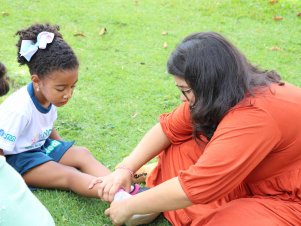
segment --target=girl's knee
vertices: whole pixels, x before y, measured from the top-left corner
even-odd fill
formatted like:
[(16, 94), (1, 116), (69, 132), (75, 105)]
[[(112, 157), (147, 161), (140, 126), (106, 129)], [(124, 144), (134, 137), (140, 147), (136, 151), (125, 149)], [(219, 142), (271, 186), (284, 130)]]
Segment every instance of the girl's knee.
[(82, 154), (80, 155), (87, 156), (92, 156), (91, 152), (90, 151), (90, 150), (85, 147), (78, 147), (78, 151)]
[(83, 147), (71, 147), (62, 158), (59, 163), (69, 166), (74, 167), (81, 170), (84, 167), (93, 162), (93, 159), (95, 159), (91, 153), (87, 148)]
[(83, 162), (86, 161), (90, 158), (94, 158), (91, 152), (85, 147), (75, 147), (73, 150), (72, 154), (74, 158), (75, 157), (79, 162)]
[(92, 158), (94, 160), (95, 158), (91, 152), (90, 151), (90, 150), (85, 147), (80, 147), (80, 154), (81, 152), (80, 156), (82, 160), (82, 162), (87, 163), (91, 162)]
[(80, 168), (88, 164), (89, 164), (95, 159), (91, 152), (86, 148), (84, 147), (77, 147), (76, 151), (73, 154), (77, 156), (74, 156), (76, 160), (75, 159), (77, 167)]

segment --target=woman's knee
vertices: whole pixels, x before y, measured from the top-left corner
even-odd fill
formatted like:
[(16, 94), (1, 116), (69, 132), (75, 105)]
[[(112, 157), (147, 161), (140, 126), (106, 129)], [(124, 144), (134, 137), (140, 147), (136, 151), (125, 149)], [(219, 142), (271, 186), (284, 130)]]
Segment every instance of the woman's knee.
[(221, 225), (228, 226), (237, 226), (244, 225), (248, 226), (259, 225), (267, 225), (271, 226), (282, 225), (278, 223), (280, 222), (275, 222), (272, 211), (260, 202), (253, 198), (244, 198), (240, 199), (234, 200), (222, 206), (215, 211), (205, 217), (201, 217), (195, 220), (192, 225), (196, 225), (217, 226)]

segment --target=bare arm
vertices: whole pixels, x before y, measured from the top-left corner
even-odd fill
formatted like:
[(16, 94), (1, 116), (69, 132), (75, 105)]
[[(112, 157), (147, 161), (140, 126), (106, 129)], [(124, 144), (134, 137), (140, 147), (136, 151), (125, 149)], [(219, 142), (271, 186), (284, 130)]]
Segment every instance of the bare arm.
[[(184, 192), (177, 177), (175, 177), (161, 184), (146, 191), (131, 197), (130, 199), (126, 200), (128, 206), (131, 214), (137, 213), (140, 214), (144, 214), (152, 212), (160, 212), (177, 209), (184, 208), (192, 204)], [(149, 203), (146, 206), (145, 203)]]
[(157, 213), (177, 209), (184, 208), (193, 204), (191, 202), (187, 197), (182, 188), (177, 177), (175, 177), (151, 189), (144, 192), (140, 193), (125, 200), (112, 202), (110, 207), (104, 213), (109, 216), (115, 225), (120, 225), (124, 223), (128, 218), (134, 214), (138, 214)]
[(3, 156), (4, 156), (3, 150), (1, 148), (0, 150), (0, 155)]
[[(158, 123), (148, 131), (136, 147), (129, 156), (124, 159), (119, 165), (128, 168), (134, 172), (138, 170), (141, 166), (160, 153), (164, 149), (170, 145), (170, 142), (167, 137), (164, 133), (159, 123)], [(118, 189), (122, 188), (128, 191), (130, 190), (131, 178), (129, 174), (126, 170), (120, 169), (116, 169), (114, 172), (105, 177), (99, 178), (90, 184), (89, 188), (92, 188), (96, 183), (100, 183), (98, 193), (101, 199), (105, 201), (112, 201), (114, 196)]]
[(57, 140), (62, 140), (62, 139), (58, 133), (55, 128), (53, 128), (51, 133), (49, 137), (52, 139)]
[(170, 145), (170, 142), (167, 137), (164, 133), (160, 124), (161, 123), (158, 123), (148, 131), (129, 156), (124, 159), (121, 164), (125, 165), (133, 171), (137, 171), (140, 167), (150, 160), (156, 156), (163, 150)]

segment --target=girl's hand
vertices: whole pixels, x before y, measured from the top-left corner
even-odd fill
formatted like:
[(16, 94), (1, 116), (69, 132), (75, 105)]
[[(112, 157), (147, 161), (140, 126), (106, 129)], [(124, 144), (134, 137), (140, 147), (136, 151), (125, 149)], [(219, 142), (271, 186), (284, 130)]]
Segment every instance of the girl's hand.
[(131, 181), (131, 175), (125, 170), (117, 170), (106, 176), (97, 178), (90, 183), (89, 188), (89, 189), (93, 188), (96, 184), (100, 184), (98, 186), (98, 194), (102, 201), (112, 202), (117, 191), (122, 188), (123, 189), (128, 192), (130, 191)]
[(110, 208), (106, 209), (105, 211), (105, 215), (108, 216), (113, 224), (113, 225), (117, 226), (121, 226), (122, 225), (130, 218), (132, 214), (130, 213), (129, 208), (126, 207), (126, 201), (128, 200), (124, 200), (120, 201), (115, 201), (111, 203)]

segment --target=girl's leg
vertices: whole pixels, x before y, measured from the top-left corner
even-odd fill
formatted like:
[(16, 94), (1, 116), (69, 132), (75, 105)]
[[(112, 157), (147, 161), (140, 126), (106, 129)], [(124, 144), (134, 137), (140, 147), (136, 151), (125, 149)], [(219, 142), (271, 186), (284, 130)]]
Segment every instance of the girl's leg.
[(68, 166), (57, 163), (53, 161), (49, 161), (34, 168), (25, 173), (23, 176), (24, 179), (29, 186), (44, 188), (54, 188), (66, 190), (71, 190), (74, 192), (87, 197), (93, 197), (98, 198), (98, 185), (95, 186), (91, 189), (87, 189), (90, 183), (95, 177), (85, 173), (83, 173), (73, 167)]
[(103, 165), (97, 160), (95, 158), (90, 152), (89, 150), (83, 147), (72, 146), (72, 147), (68, 149), (64, 155), (62, 157), (59, 162), (60, 163), (64, 165), (73, 167), (79, 170), (84, 173), (89, 174), (96, 177), (104, 176), (109, 174), (110, 170)]

